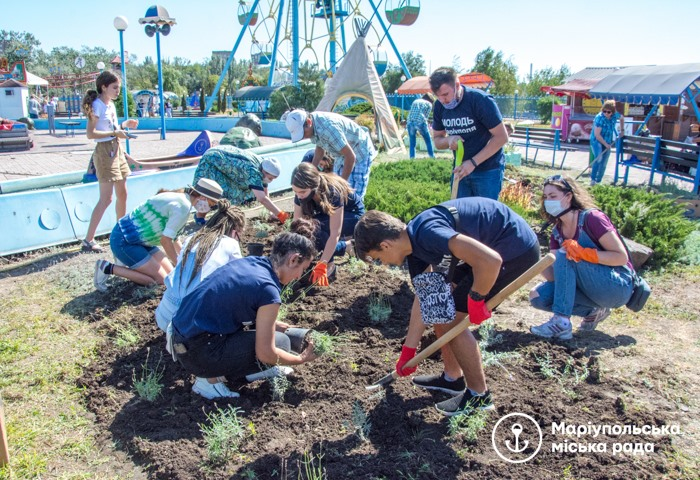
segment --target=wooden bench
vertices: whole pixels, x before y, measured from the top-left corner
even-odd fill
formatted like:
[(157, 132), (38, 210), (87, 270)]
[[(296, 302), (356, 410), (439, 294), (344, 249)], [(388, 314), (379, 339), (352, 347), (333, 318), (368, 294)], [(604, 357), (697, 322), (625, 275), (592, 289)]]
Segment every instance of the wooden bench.
[(556, 153), (560, 151), (564, 153), (559, 167), (562, 170), (568, 151), (576, 150), (570, 147), (562, 146), (561, 139), (561, 131), (548, 128), (534, 128), (530, 127), (516, 126), (514, 132), (510, 136), (509, 140), (513, 145), (525, 147), (525, 161), (528, 161), (528, 152), (531, 148), (535, 150), (535, 154), (532, 160), (535, 164), (537, 156), (540, 149), (552, 151), (552, 168), (555, 168), (556, 160)]
[(700, 174), (697, 167), (700, 154), (700, 146), (696, 145), (662, 139), (658, 137), (625, 136), (617, 142), (616, 164), (614, 180), (616, 184), (620, 176), (620, 170), (624, 167), (623, 184), (627, 183), (630, 168), (640, 169), (650, 172), (649, 185), (653, 185), (655, 175), (660, 174), (662, 185), (668, 177), (693, 183), (693, 191), (697, 193), (700, 186)]
[(81, 124), (80, 123), (79, 121), (59, 121), (56, 123), (58, 123), (63, 126), (66, 130), (66, 135), (64, 136), (68, 137), (70, 131), (71, 136), (75, 138), (75, 127)]

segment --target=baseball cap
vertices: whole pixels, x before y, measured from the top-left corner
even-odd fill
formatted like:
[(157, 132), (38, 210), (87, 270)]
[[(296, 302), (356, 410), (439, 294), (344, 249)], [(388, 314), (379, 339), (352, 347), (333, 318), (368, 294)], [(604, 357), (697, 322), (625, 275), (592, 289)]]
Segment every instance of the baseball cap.
[(264, 159), (261, 163), (261, 168), (266, 172), (276, 177), (280, 175), (281, 170), (280, 161), (273, 157), (269, 157)]
[(222, 187), (215, 181), (205, 178), (200, 178), (197, 183), (193, 188), (196, 192), (214, 201), (218, 201), (222, 197), (223, 191)]
[(304, 135), (304, 125), (307, 118), (307, 114), (304, 110), (298, 109), (292, 111), (288, 113), (286, 120), (286, 126), (291, 135), (291, 142), (298, 142), (302, 140)]

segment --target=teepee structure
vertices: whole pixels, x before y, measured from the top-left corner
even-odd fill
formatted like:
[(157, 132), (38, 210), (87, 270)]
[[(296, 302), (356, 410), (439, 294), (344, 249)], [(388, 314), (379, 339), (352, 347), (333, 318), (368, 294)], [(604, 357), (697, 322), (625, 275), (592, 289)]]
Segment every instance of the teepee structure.
[(378, 135), (380, 142), (385, 148), (388, 153), (405, 153), (405, 149), (395, 120), (367, 46), (365, 37), (369, 27), (369, 22), (360, 22), (356, 20), (355, 26), (360, 34), (357, 39), (350, 47), (333, 77), (327, 80), (325, 94), (316, 109), (318, 111), (332, 111), (339, 102), (349, 97), (361, 97), (373, 104)]

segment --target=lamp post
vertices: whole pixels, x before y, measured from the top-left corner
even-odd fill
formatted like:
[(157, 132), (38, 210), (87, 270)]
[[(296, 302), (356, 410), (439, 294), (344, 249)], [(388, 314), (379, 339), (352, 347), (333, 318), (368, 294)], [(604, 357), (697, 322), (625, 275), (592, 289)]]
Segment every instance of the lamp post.
[(161, 119), (161, 141), (166, 139), (165, 114), (164, 105), (162, 70), (160, 48), (160, 34), (167, 36), (170, 32), (172, 26), (176, 24), (175, 19), (170, 17), (168, 12), (163, 6), (155, 5), (148, 8), (144, 18), (139, 19), (139, 24), (145, 24), (145, 32), (148, 37), (156, 36), (157, 55), (158, 87), (159, 95), (159, 107)]
[[(114, 18), (113, 24), (115, 29), (119, 31), (120, 47), (121, 71), (123, 95), (122, 101), (123, 106), (124, 120), (128, 119), (128, 94), (126, 73), (125, 66), (125, 59), (123, 39), (123, 33), (128, 27), (128, 20), (123, 16), (118, 16)], [(130, 145), (128, 137), (126, 140), (126, 153), (130, 155)]]
[(96, 63), (96, 65), (101, 74), (102, 73), (105, 67), (105, 66), (104, 62), (100, 61)]
[[(405, 96), (401, 95), (401, 107), (399, 123), (401, 124), (403, 112), (404, 110), (404, 97)], [(406, 81), (406, 77), (405, 75), (401, 75), (400, 79), (401, 83), (401, 85)], [(400, 124), (399, 127), (400, 129)]]
[(518, 124), (517, 123), (517, 104), (519, 91), (516, 89), (515, 88), (514, 95), (514, 111), (513, 113), (514, 123)]

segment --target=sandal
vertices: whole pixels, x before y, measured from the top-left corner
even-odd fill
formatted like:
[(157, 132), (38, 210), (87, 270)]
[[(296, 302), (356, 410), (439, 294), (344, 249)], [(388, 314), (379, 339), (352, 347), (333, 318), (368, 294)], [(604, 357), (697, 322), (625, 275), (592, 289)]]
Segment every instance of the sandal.
[(84, 252), (93, 252), (100, 253), (104, 252), (104, 248), (99, 245), (95, 240), (93, 240), (89, 242), (84, 239), (83, 239), (81, 243), (81, 250)]

